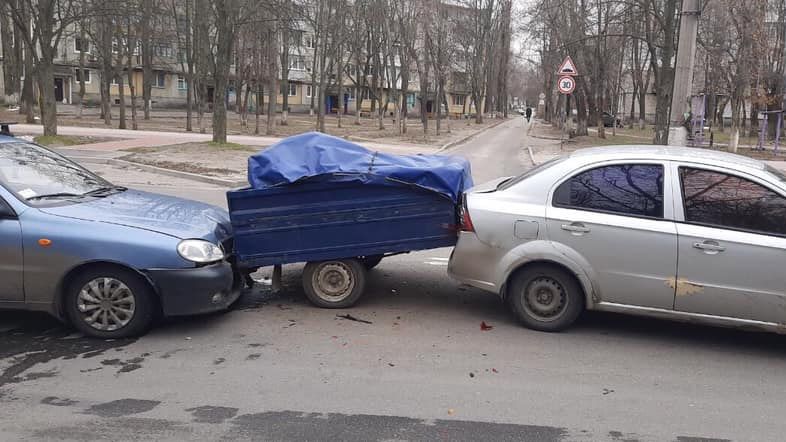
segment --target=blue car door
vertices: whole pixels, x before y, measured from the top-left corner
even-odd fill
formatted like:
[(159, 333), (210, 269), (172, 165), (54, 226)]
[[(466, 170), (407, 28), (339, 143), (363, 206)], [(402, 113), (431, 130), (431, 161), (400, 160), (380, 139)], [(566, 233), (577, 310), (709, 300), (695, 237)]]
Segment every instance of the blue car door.
[(24, 301), (23, 282), (23, 257), (21, 227), (20, 223), (4, 200), (0, 199), (0, 302), (7, 302)]

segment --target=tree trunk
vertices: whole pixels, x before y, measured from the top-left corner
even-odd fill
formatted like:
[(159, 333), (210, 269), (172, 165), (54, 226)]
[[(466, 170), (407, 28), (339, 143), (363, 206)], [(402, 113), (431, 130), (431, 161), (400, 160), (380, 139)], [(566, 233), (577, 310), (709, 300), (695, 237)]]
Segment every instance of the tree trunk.
[(143, 73), (143, 92), (144, 120), (150, 120), (151, 116), (151, 108), (153, 76), (153, 49), (151, 36), (153, 35), (152, 20), (154, 0), (142, 0), (142, 16), (140, 24), (141, 30), (141, 53)]
[(233, 0), (223, 0), (215, 3), (216, 18), (215, 22), (217, 37), (214, 74), (213, 125), (213, 142), (223, 144), (227, 143), (227, 108), (226, 97), (228, 84), (229, 70), (232, 60), (233, 45), (235, 38), (235, 4)]
[(24, 65), (24, 78), (22, 88), (22, 105), (20, 108), (20, 112), (25, 114), (25, 120), (27, 124), (33, 124), (36, 122), (34, 113), (35, 105), (34, 79), (35, 74), (34, 65), (32, 59), (31, 51), (26, 47)]
[(255, 128), (254, 133), (258, 135), (260, 131), (260, 116), (261, 110), (263, 105), (264, 97), (263, 91), (258, 82), (255, 84), (256, 89), (256, 93), (255, 114)]
[(117, 79), (118, 96), (119, 102), (119, 129), (126, 129), (126, 115), (124, 83), (123, 77), (122, 73), (118, 73), (116, 77)]
[(44, 136), (53, 136), (57, 135), (57, 111), (54, 87), (54, 73), (53, 54), (42, 53), (37, 68), (37, 73), (40, 101), (39, 103)]

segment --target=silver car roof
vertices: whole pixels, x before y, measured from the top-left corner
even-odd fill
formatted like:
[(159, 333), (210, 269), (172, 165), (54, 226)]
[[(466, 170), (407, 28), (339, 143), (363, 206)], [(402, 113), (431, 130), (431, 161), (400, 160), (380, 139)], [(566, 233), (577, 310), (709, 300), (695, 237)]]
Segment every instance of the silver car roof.
[(755, 170), (765, 170), (765, 163), (751, 158), (726, 152), (706, 149), (655, 145), (622, 145), (618, 146), (596, 147), (577, 150), (569, 154), (570, 158), (580, 162), (589, 163), (600, 161), (622, 159), (654, 159), (692, 162), (731, 168), (733, 169), (748, 168)]

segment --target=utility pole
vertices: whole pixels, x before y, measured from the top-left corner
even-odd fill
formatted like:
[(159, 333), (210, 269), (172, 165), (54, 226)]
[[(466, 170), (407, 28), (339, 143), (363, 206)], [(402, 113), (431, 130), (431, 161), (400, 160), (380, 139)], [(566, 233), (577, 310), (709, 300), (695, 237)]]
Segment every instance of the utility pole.
[(782, 101), (782, 112), (780, 116), (783, 119), (786, 115), (786, 0), (783, 0), (781, 16), (782, 23), (783, 29), (783, 44), (784, 48), (783, 53), (783, 59), (781, 67), (782, 72), (783, 76), (782, 93), (783, 94)]
[(684, 120), (684, 115), (689, 108), (693, 75), (694, 63), (697, 41), (698, 22), (701, 9), (699, 0), (683, 0), (680, 24), (678, 47), (677, 52), (670, 118), (669, 145), (687, 146), (688, 131), (682, 124)]

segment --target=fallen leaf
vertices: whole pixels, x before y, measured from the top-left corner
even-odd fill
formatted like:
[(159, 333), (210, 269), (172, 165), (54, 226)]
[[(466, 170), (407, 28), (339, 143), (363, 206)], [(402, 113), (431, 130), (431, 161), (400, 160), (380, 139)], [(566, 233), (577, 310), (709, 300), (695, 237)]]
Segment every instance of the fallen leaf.
[(469, 375), (469, 377), (474, 378), (475, 376), (476, 375), (472, 372), (470, 372)]
[(395, 367), (395, 364), (391, 363), (389, 363), (387, 364), (391, 367)]
[(482, 331), (488, 331), (493, 329), (494, 327), (485, 323), (485, 321), (482, 321), (480, 325), (481, 332)]
[(453, 415), (455, 413), (454, 409), (448, 409), (448, 415)]
[(498, 373), (498, 371), (494, 368), (492, 368), (492, 372), (494, 373)]

